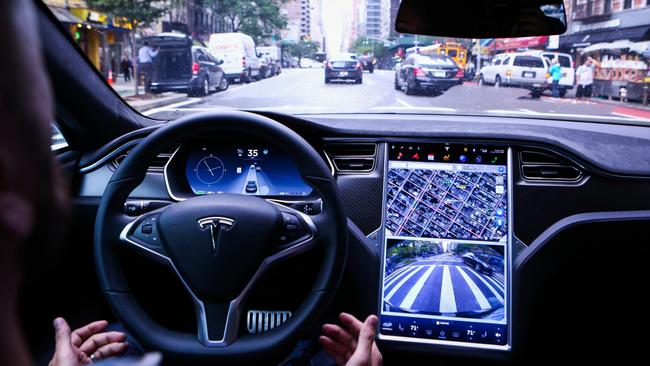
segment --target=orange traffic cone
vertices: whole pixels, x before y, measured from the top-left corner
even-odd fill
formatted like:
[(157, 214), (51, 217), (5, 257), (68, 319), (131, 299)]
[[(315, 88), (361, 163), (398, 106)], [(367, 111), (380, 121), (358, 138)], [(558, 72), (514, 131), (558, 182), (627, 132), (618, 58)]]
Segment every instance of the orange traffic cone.
[(108, 79), (108, 81), (107, 79), (109, 85), (113, 85), (114, 82), (112, 70), (109, 70)]

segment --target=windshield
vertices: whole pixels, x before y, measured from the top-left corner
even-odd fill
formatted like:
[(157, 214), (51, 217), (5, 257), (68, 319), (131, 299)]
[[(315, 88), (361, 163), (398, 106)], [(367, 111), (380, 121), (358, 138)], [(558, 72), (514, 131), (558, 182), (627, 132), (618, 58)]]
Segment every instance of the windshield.
[[(566, 0), (567, 31), (564, 35), (500, 39), (470, 39), (400, 34), (395, 31), (395, 20), (400, 0), (192, 0), (157, 1), (149, 0), (44, 0), (56, 18), (60, 20), (72, 39), (110, 86), (137, 111), (154, 118), (168, 120), (187, 114), (225, 108), (273, 111), (294, 114), (345, 113), (401, 113), (511, 116), (586, 121), (638, 123), (650, 122), (650, 108), (646, 107), (650, 75), (650, 1), (608, 1)], [(461, 23), (463, 14), (454, 14)]]

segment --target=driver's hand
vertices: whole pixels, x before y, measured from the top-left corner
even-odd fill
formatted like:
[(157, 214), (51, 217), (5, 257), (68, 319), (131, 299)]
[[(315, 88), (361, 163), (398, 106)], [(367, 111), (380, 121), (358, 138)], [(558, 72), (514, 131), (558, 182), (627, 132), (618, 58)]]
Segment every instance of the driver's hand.
[(341, 366), (380, 366), (382, 363), (382, 356), (377, 347), (375, 340), (375, 334), (378, 318), (374, 315), (370, 315), (363, 323), (352, 315), (345, 313), (340, 313), (339, 318), (343, 326), (331, 324), (325, 324), (322, 329), (323, 333), (319, 340), (325, 351)]
[(108, 326), (108, 322), (103, 320), (94, 322), (71, 332), (69, 325), (63, 318), (56, 318), (54, 322), (56, 347), (55, 352), (48, 366), (71, 366), (86, 365), (98, 360), (123, 354), (128, 348), (128, 344), (125, 342), (126, 334), (119, 332), (102, 332)]

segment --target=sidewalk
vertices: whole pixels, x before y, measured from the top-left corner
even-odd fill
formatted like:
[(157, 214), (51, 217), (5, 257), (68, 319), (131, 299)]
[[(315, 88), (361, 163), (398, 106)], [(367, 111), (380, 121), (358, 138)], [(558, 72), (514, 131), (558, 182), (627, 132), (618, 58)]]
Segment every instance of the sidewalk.
[(144, 86), (139, 86), (138, 91), (138, 97), (135, 97), (135, 82), (132, 78), (130, 82), (125, 82), (122, 74), (114, 74), (114, 81), (112, 88), (132, 107), (139, 112), (143, 112), (148, 110), (183, 101), (188, 98), (186, 94), (182, 93), (176, 93), (170, 92), (154, 95), (148, 98), (144, 98)]
[(615, 105), (615, 106), (631, 108), (650, 112), (650, 104), (645, 106), (642, 103), (638, 102), (623, 102), (619, 100), (610, 100), (603, 98), (592, 98), (592, 102), (593, 101), (605, 104)]
[[(132, 78), (130, 82), (125, 82), (122, 74), (114, 74), (114, 82), (112, 86), (115, 91), (122, 97), (134, 96), (135, 92), (135, 82)], [(139, 94), (144, 94), (144, 87), (141, 85), (139, 88)]]

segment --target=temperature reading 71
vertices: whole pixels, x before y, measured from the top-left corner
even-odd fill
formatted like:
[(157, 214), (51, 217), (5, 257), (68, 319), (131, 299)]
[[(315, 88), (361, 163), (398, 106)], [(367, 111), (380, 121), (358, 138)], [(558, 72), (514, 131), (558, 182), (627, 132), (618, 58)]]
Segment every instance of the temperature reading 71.
[(247, 157), (258, 157), (259, 154), (259, 150), (257, 149), (248, 149), (247, 152)]

